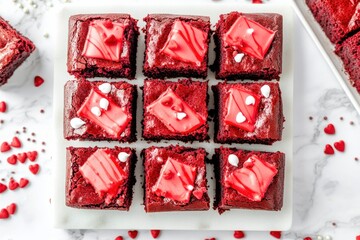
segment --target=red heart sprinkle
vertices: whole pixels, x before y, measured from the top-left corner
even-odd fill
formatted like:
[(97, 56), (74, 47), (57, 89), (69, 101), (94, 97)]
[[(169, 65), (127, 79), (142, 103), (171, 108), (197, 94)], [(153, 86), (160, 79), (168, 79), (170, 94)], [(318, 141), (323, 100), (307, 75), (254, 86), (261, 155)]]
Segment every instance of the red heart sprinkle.
[(38, 164), (34, 164), (29, 166), (29, 170), (35, 175), (38, 173), (39, 169), (40, 166)]
[(338, 151), (343, 152), (345, 151), (345, 142), (342, 140), (339, 141), (334, 143), (334, 146)]
[(357, 237), (356, 235), (356, 240), (360, 240), (360, 235), (358, 235)]
[(211, 238), (207, 238), (204, 240), (215, 240), (217, 239), (213, 237)]
[(36, 160), (38, 154), (37, 151), (31, 151), (26, 153), (28, 158), (29, 158), (29, 160), (33, 162), (34, 161)]
[(43, 78), (39, 76), (35, 76), (34, 81), (34, 83), (35, 87), (39, 87), (40, 86), (44, 83), (44, 79)]
[(17, 156), (16, 155), (12, 155), (7, 158), (7, 162), (12, 165), (15, 165), (17, 162)]
[(16, 212), (17, 205), (15, 203), (11, 203), (6, 209), (7, 209), (8, 213), (12, 215), (13, 214)]
[(11, 146), (16, 148), (20, 148), (22, 145), (19, 139), (15, 136), (12, 140), (11, 145)]
[(335, 128), (333, 124), (329, 124), (324, 128), (324, 132), (327, 134), (331, 134), (329, 135), (335, 134)]
[(19, 187), (19, 183), (14, 180), (12, 177), (9, 182), (9, 185), (8, 186), (10, 190), (15, 190)]
[(7, 190), (7, 186), (5, 184), (1, 183), (0, 184), (0, 193), (2, 193)]
[(252, 0), (252, 3), (260, 4), (263, 3), (262, 0)]
[(118, 236), (113, 240), (123, 240), (123, 237), (122, 236)]
[(302, 240), (312, 240), (312, 238), (310, 237), (306, 237)]
[(159, 235), (160, 233), (160, 230), (150, 230), (152, 236), (155, 240)]
[(0, 219), (5, 219), (9, 218), (9, 214), (7, 210), (8, 209), (3, 208), (5, 209), (1, 209), (0, 214)]
[(281, 231), (270, 231), (270, 235), (278, 239), (282, 238), (281, 237)]
[(6, 142), (3, 142), (1, 145), (0, 151), (2, 152), (6, 152), (10, 150), (11, 150), (11, 149), (10, 145)]
[(138, 231), (136, 230), (132, 230), (130, 231), (129, 229), (128, 233), (129, 237), (133, 239), (135, 239), (137, 237), (138, 233)]
[(245, 237), (245, 233), (244, 235), (243, 231), (234, 231), (234, 235), (233, 233), (234, 238), (239, 239), (244, 238)]
[(7, 107), (7, 106), (5, 102), (3, 101), (1, 101), (0, 104), (0, 112), (4, 113), (5, 111), (6, 113)]
[(196, 189), (198, 190), (194, 190), (192, 193), (196, 198), (200, 200), (201, 199), (202, 199), (204, 192), (202, 189)]
[(15, 156), (17, 156), (17, 160), (22, 163), (26, 163), (25, 162), (27, 158), (27, 154), (25, 153), (20, 153)]
[(29, 180), (25, 178), (21, 178), (19, 184), (20, 188), (23, 188), (27, 186), (29, 182)]
[(325, 146), (324, 152), (325, 154), (330, 155), (334, 154), (334, 150), (332, 146), (328, 144)]

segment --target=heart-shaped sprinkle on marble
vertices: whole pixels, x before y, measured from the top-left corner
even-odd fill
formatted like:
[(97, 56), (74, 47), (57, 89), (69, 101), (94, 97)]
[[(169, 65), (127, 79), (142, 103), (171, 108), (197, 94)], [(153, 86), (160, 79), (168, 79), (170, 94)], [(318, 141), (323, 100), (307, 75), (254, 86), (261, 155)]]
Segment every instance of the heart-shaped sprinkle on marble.
[(160, 230), (150, 230), (151, 234), (154, 239), (158, 238), (158, 237), (160, 234)]
[(7, 158), (7, 162), (12, 165), (15, 165), (17, 162), (17, 156), (16, 155), (12, 155)]
[(270, 96), (270, 89), (269, 85), (263, 85), (261, 88), (261, 92), (264, 97), (267, 98)]
[(251, 95), (247, 96), (247, 98), (245, 100), (245, 104), (248, 105), (254, 105), (255, 103), (255, 98), (252, 96)]
[(0, 219), (5, 219), (9, 218), (9, 214), (7, 210), (8, 209), (3, 208), (5, 209), (1, 209), (0, 212)]
[(19, 183), (17, 182), (12, 178), (11, 178), (8, 185), (9, 190), (13, 190), (11, 191), (15, 190), (19, 187)]
[(122, 236), (118, 236), (114, 239), (117, 240), (123, 240), (123, 237)]
[(25, 154), (27, 154), (27, 158), (31, 161), (34, 162), (36, 160), (38, 155), (37, 151), (30, 151)]
[(0, 194), (6, 191), (7, 190), (7, 186), (5, 184), (1, 183), (0, 184)]
[(278, 239), (280, 239), (282, 234), (281, 231), (270, 231), (270, 235)]
[(178, 112), (176, 114), (176, 118), (179, 120), (185, 119), (184, 118), (188, 115), (184, 112)]
[(339, 141), (334, 143), (334, 145), (335, 149), (336, 149), (341, 152), (344, 152), (345, 150), (345, 142), (342, 140)]
[(324, 128), (324, 132), (327, 134), (331, 135), (335, 134), (336, 131), (334, 126), (333, 124), (329, 124)]
[(75, 117), (76, 118), (73, 118), (70, 120), (70, 124), (72, 128), (77, 129), (81, 127), (85, 124), (85, 122), (79, 118)]
[(230, 165), (231, 164), (233, 166), (238, 167), (239, 162), (239, 158), (234, 154), (230, 154), (228, 157), (228, 161)]
[(42, 77), (38, 76), (37, 75), (34, 79), (34, 86), (37, 87), (41, 86), (44, 82), (44, 79)]
[(126, 162), (130, 155), (131, 154), (129, 154), (125, 152), (120, 152), (118, 155), (118, 160), (119, 158), (120, 162)]
[(99, 107), (92, 107), (91, 110), (92, 114), (93, 114), (98, 117), (102, 116), (101, 115), (101, 111)]
[(138, 231), (136, 230), (129, 230), (128, 232), (128, 236), (133, 239), (135, 239), (137, 237), (138, 233)]
[(302, 240), (312, 240), (312, 238), (310, 237), (306, 237)]
[(240, 63), (242, 60), (244, 56), (244, 54), (243, 53), (239, 53), (235, 55), (234, 58), (235, 62)]
[(234, 231), (234, 234), (233, 235), (235, 239), (241, 239), (245, 237), (245, 235), (243, 231), (241, 231), (237, 230), (239, 231)]
[(7, 108), (7, 106), (6, 102), (2, 101), (0, 103), (0, 112), (2, 113), (6, 112)]
[(11, 203), (6, 209), (7, 209), (8, 213), (12, 215), (13, 214), (16, 212), (17, 206), (15, 203)]
[(242, 112), (238, 112), (238, 114), (236, 116), (236, 122), (238, 123), (242, 123), (246, 121), (246, 117), (244, 116)]
[(10, 145), (6, 142), (4, 142), (1, 144), (0, 151), (2, 152), (6, 152), (10, 150), (11, 150), (11, 149)]
[(201, 198), (202, 200), (203, 195), (206, 190), (204, 189), (197, 189), (192, 192), (192, 193), (196, 198), (200, 200)]
[(35, 176), (39, 171), (40, 166), (37, 164), (32, 164), (34, 165), (30, 165), (29, 168), (30, 172), (34, 174)]
[(99, 104), (100, 108), (101, 108), (105, 110), (107, 110), (109, 105), (109, 102), (106, 98), (102, 98), (102, 100), (101, 98)]
[(111, 89), (111, 84), (109, 83), (104, 83), (98, 86), (98, 87), (101, 92), (105, 94), (106, 94), (110, 93)]
[(19, 137), (14, 136), (16, 137), (13, 137), (11, 144), (11, 146), (16, 148), (20, 148), (22, 145), (21, 141), (17, 138)]
[(29, 181), (29, 180), (25, 178), (21, 178), (19, 182), (19, 184), (20, 188), (24, 188), (28, 185)]
[(25, 163), (27, 158), (27, 154), (25, 153), (20, 153), (16, 155), (17, 159), (20, 163)]
[(334, 154), (334, 150), (332, 146), (328, 144), (326, 144), (324, 151), (325, 154), (330, 155)]

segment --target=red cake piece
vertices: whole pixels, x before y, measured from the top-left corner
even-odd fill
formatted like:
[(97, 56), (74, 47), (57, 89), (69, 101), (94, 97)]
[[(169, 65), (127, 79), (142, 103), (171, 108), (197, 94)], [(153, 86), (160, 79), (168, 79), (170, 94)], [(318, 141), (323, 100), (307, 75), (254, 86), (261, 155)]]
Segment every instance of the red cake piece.
[(232, 84), (224, 82), (212, 87), (214, 94), (216, 114), (215, 119), (215, 142), (224, 143), (249, 143), (272, 144), (273, 142), (281, 140), (284, 118), (282, 108), (281, 91), (277, 82), (239, 83)]
[(146, 23), (145, 32), (145, 44), (144, 75), (153, 78), (178, 77), (196, 77), (205, 78), (207, 75), (208, 47), (210, 40), (210, 21), (209, 17), (197, 16), (189, 16), (162, 14), (150, 14), (143, 19)]
[(67, 140), (81, 139), (82, 140), (115, 140), (125, 142), (131, 142), (136, 139), (135, 134), (136, 103), (137, 93), (136, 86), (123, 82), (109, 83), (101, 81), (71, 80), (67, 82), (65, 86), (64, 121), (64, 135)]
[(213, 68), (216, 74), (216, 78), (229, 80), (240, 79), (278, 79), (282, 71), (282, 16), (278, 14), (267, 13), (255, 14), (246, 14), (238, 12), (230, 12), (232, 13), (220, 15), (220, 19), (216, 25), (214, 38), (216, 46), (216, 59)]
[(272, 210), (276, 211), (281, 210), (283, 203), (284, 173), (285, 157), (284, 153), (278, 152), (272, 153), (268, 152), (248, 151), (232, 148), (221, 148), (215, 149), (215, 154), (213, 158), (215, 165), (215, 172), (217, 185), (216, 188), (216, 201), (214, 206), (218, 209), (219, 213), (236, 208), (255, 209)]
[(135, 183), (134, 170), (136, 162), (136, 157), (135, 150), (128, 148), (122, 148), (118, 147), (112, 148), (80, 148), (68, 147), (66, 152), (67, 160), (66, 205), (72, 207), (79, 208), (102, 209), (106, 209), (129, 210), (132, 199), (132, 187)]
[(315, 18), (319, 23), (330, 40), (334, 43), (338, 43), (360, 29), (360, 2), (357, 0), (306, 0), (306, 3), (310, 9)]
[(209, 210), (209, 198), (207, 192), (206, 167), (205, 164), (206, 153), (204, 149), (195, 149), (176, 146), (170, 146), (168, 147), (151, 147), (144, 150), (142, 154), (144, 159), (145, 173), (145, 212), (152, 212), (175, 211), (204, 210)]
[(180, 80), (176, 82), (160, 80), (145, 80), (143, 91), (144, 110), (143, 133), (143, 137), (148, 140), (175, 139), (185, 141), (199, 140), (200, 141), (208, 139), (208, 128), (207, 119), (208, 115), (207, 108), (207, 82), (197, 82), (189, 80)]
[(130, 79), (134, 78), (136, 70), (136, 62), (137, 40), (139, 33), (137, 25), (137, 21), (127, 14), (82, 14), (69, 17), (69, 24), (68, 62), (67, 64), (68, 72), (77, 77), (99, 77), (118, 78), (122, 77)]
[(18, 32), (6, 21), (0, 17), (0, 86), (7, 83), (8, 79), (12, 76), (14, 72), (30, 55), (35, 49), (35, 45), (27, 38), (22, 35)]

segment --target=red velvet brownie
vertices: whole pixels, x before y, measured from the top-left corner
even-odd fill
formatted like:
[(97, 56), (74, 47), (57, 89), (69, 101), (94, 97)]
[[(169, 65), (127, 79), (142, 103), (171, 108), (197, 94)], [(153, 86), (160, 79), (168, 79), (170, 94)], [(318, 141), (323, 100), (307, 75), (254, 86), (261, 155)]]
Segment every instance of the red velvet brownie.
[(282, 106), (281, 93), (278, 82), (237, 83), (233, 84), (224, 82), (212, 87), (214, 94), (216, 114), (215, 119), (215, 142), (224, 143), (248, 143), (271, 144), (276, 141), (281, 140), (284, 120)]
[(196, 211), (209, 209), (209, 198), (207, 192), (206, 167), (205, 165), (206, 153), (204, 149), (195, 149), (178, 146), (170, 146), (168, 147), (152, 147), (145, 149), (142, 153), (144, 161), (145, 173), (145, 190), (144, 203), (146, 212), (182, 211)]
[(65, 83), (64, 102), (64, 137), (68, 140), (73, 140), (77, 139), (84, 140), (112, 140), (124, 142), (132, 142), (136, 140), (136, 131), (135, 127), (137, 91), (136, 86), (125, 82), (120, 82), (110, 83), (102, 81), (72, 80)]
[(282, 16), (278, 14), (268, 13), (247, 14), (238, 12), (233, 12), (221, 15), (216, 27), (214, 38), (216, 46), (215, 50), (216, 54), (216, 59), (213, 66), (216, 74), (216, 78), (229, 80), (240, 79), (265, 79), (269, 80), (274, 79), (278, 79), (282, 71), (282, 38), (283, 33), (282, 26)]
[(80, 15), (70, 16), (69, 23), (68, 61), (67, 66), (69, 73), (77, 77), (99, 77), (118, 78), (122, 77), (130, 79), (134, 78), (136, 70), (136, 62), (137, 40), (139, 33), (137, 25), (137, 21), (127, 14), (84, 14)]
[(194, 81), (187, 79), (180, 80), (176, 82), (160, 80), (147, 80), (144, 81), (143, 96), (144, 117), (143, 124), (143, 137), (147, 140), (153, 140), (158, 141), (162, 139), (172, 139), (184, 141), (191, 141), (196, 140), (201, 141), (209, 139), (207, 132), (209, 128), (207, 122), (208, 113), (207, 108), (208, 97), (207, 93), (208, 81)]
[(348, 73), (350, 77), (350, 81), (356, 88), (359, 93), (360, 93), (360, 32), (359, 32), (354, 35), (348, 38), (340, 44), (337, 44), (336, 49), (336, 54), (337, 54), (341, 57), (345, 69)]
[(227, 210), (238, 208), (270, 210), (276, 211), (281, 210), (283, 203), (284, 179), (284, 173), (285, 157), (284, 153), (278, 152), (272, 153), (268, 152), (248, 151), (232, 148), (221, 148), (215, 149), (214, 161), (215, 165), (216, 185), (216, 200), (214, 205), (215, 209), (217, 208), (220, 214)]
[(154, 78), (177, 77), (193, 77), (206, 78), (207, 74), (208, 58), (208, 47), (210, 40), (210, 21), (209, 17), (199, 16), (169, 15), (170, 14), (151, 14), (143, 19), (146, 23), (145, 34), (145, 47), (146, 45), (143, 73), (146, 76)]
[(360, 2), (357, 0), (306, 0), (306, 3), (310, 9), (315, 18), (319, 23), (328, 37), (333, 43), (337, 43), (343, 40), (354, 32), (360, 29)]
[(137, 161), (135, 151), (129, 148), (122, 148), (118, 147), (112, 148), (80, 148), (68, 147), (66, 153), (67, 162), (66, 189), (66, 205), (70, 207), (96, 209), (106, 209), (129, 210), (132, 199), (132, 188), (135, 182), (134, 172), (136, 161)]
[(12, 76), (14, 71), (24, 62), (35, 49), (35, 45), (27, 38), (22, 35), (13, 28), (10, 25), (7, 21), (0, 17), (0, 86), (7, 83), (8, 79)]

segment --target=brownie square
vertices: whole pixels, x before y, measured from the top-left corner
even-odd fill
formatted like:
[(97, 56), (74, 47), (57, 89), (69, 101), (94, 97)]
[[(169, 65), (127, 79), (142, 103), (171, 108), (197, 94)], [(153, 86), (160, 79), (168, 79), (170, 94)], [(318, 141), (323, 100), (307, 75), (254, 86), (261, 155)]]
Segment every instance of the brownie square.
[(180, 15), (158, 14), (150, 14), (143, 19), (146, 23), (145, 32), (145, 55), (143, 72), (145, 76), (154, 78), (189, 77), (193, 77), (206, 78), (207, 74), (208, 58), (208, 48), (211, 33), (210, 26), (210, 18), (203, 16), (190, 16)]
[(145, 212), (151, 212), (182, 211), (196, 211), (209, 209), (209, 198), (207, 192), (206, 167), (205, 165), (206, 153), (203, 148), (195, 149), (178, 146), (171, 146), (167, 147), (150, 147), (143, 150), (142, 154), (144, 162), (145, 174), (145, 180), (144, 187), (145, 193), (144, 198)]
[(137, 40), (139, 33), (137, 25), (137, 21), (127, 14), (83, 14), (79, 15), (70, 16), (69, 23), (68, 61), (67, 64), (68, 72), (76, 77), (96, 77), (123, 78), (134, 79), (136, 71), (136, 62)]
[(217, 208), (220, 214), (227, 210), (239, 208), (246, 209), (257, 209), (279, 211), (283, 205), (284, 177), (285, 154), (280, 152), (269, 152), (249, 151), (232, 148), (225, 148), (221, 147), (216, 149), (213, 158), (215, 165), (216, 187), (216, 200), (214, 206), (215, 210)]
[(67, 170), (66, 175), (66, 206), (77, 208), (100, 209), (104, 209), (129, 210), (132, 199), (132, 188), (135, 183), (134, 171), (137, 159), (136, 158), (135, 150), (128, 148), (121, 148), (117, 146), (113, 148), (82, 148), (68, 147), (66, 150)]
[(336, 44), (336, 51), (335, 49), (336, 54), (340, 56), (343, 62), (344, 67), (347, 72), (348, 72), (350, 79), (350, 81), (352, 84), (357, 90), (360, 94), (360, 38), (360, 32), (359, 32), (354, 35), (348, 38), (340, 44)]
[(111, 83), (102, 81), (72, 80), (65, 83), (64, 102), (64, 137), (68, 140), (73, 140), (77, 139), (84, 140), (111, 140), (123, 142), (132, 142), (136, 140), (136, 107), (137, 91), (136, 86), (125, 82), (119, 82)]
[(212, 87), (214, 94), (216, 114), (215, 119), (215, 137), (214, 141), (220, 143), (243, 143), (272, 144), (273, 142), (281, 140), (284, 120), (281, 96), (281, 91), (277, 82), (236, 83), (232, 84), (224, 82)]
[(229, 80), (240, 79), (264, 79), (268, 80), (275, 79), (279, 80), (282, 69), (282, 47), (283, 35), (282, 16), (278, 14), (270, 13), (247, 14), (238, 12), (232, 12), (228, 14), (222, 14), (217, 24), (214, 36), (216, 57), (213, 67), (216, 74), (216, 78)]
[(306, 0), (306, 3), (310, 9), (312, 13), (315, 18), (319, 23), (332, 43), (337, 43), (343, 40), (355, 31), (360, 29), (360, 2), (355, 0), (320, 0)]
[(0, 86), (5, 84), (8, 80), (13, 74), (16, 69), (26, 60), (35, 49), (35, 45), (27, 38), (22, 35), (18, 32), (6, 21), (0, 17)]
[(209, 139), (207, 132), (209, 127), (207, 122), (208, 112), (207, 107), (208, 97), (207, 93), (208, 81), (193, 81), (189, 79), (180, 80), (176, 82), (160, 80), (151, 80), (147, 79), (144, 81), (143, 94), (144, 119), (143, 122), (143, 137), (147, 140), (159, 141), (163, 139), (173, 140), (190, 141), (196, 140), (201, 141)]

